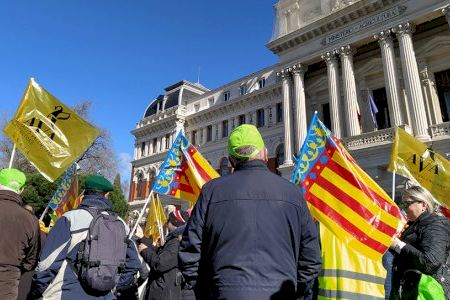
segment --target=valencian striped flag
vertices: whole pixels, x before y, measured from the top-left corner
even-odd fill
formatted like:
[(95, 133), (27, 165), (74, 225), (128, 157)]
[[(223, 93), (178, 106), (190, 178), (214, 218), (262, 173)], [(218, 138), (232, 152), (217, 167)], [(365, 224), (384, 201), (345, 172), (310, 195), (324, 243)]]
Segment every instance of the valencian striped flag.
[(403, 226), (402, 217), (399, 209), (382, 188), (377, 185), (356, 163), (337, 138), (322, 123), (315, 114), (309, 128), (308, 134), (302, 147), (293, 176), (293, 182), (299, 184), (313, 216), (350, 247), (373, 259), (379, 259), (391, 244), (394, 236)]
[(211, 179), (219, 177), (218, 174), (208, 162), (188, 140), (184, 136), (180, 130), (167, 155), (165, 160), (161, 166), (159, 173), (154, 182), (152, 189), (156, 193), (169, 195), (176, 198), (187, 200), (193, 206), (197, 200), (203, 185)]
[(54, 210), (58, 207), (61, 202), (67, 201), (67, 198), (74, 197), (78, 196), (78, 188), (77, 169), (77, 165), (74, 163), (66, 170), (63, 177), (61, 182), (52, 198), (49, 203), (49, 207)]

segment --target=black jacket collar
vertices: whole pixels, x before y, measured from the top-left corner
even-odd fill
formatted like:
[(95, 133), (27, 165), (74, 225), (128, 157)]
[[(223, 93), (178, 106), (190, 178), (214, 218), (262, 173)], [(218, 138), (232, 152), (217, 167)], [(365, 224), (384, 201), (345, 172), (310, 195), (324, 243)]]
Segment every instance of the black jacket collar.
[(261, 160), (248, 160), (250, 161), (245, 161), (239, 162), (235, 169), (235, 171), (245, 170), (258, 169), (268, 170), (267, 165), (267, 163)]

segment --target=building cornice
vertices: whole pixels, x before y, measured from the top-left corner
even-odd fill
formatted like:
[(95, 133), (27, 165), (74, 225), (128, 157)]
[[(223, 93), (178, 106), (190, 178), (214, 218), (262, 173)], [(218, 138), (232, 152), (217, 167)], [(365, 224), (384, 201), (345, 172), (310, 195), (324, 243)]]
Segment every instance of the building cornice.
[(359, 1), (354, 4), (316, 21), (304, 27), (280, 37), (270, 42), (266, 46), (275, 54), (279, 54), (284, 51), (319, 37), (327, 33), (330, 33), (358, 19), (362, 18), (393, 4), (402, 1), (400, 0), (366, 0), (364, 1)]

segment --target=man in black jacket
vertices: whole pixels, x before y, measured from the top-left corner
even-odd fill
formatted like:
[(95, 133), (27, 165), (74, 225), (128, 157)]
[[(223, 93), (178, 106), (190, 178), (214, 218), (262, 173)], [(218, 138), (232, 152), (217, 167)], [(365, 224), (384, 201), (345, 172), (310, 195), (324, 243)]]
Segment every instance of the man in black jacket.
[(244, 124), (234, 129), (229, 138), (228, 149), (232, 166), (236, 169), (233, 174), (212, 180), (204, 185), (201, 193), (184, 232), (179, 251), (179, 267), (188, 285), (195, 289), (197, 299), (231, 299), (235, 300), (254, 299), (263, 300), (309, 298), (308, 291), (321, 268), (321, 262), (318, 235), (305, 202), (298, 187), (267, 169), (267, 150), (260, 134), (255, 126)]

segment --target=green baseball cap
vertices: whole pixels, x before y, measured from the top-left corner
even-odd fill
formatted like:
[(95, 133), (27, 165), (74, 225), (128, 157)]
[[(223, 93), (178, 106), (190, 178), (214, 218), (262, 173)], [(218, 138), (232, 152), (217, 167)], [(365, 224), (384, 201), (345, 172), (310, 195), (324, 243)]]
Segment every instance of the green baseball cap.
[(101, 176), (95, 175), (91, 176), (89, 176), (86, 180), (84, 184), (84, 188), (86, 189), (93, 190), (97, 190), (107, 192), (113, 191), (113, 187), (111, 183), (105, 178)]
[[(258, 130), (254, 125), (244, 124), (237, 127), (232, 131), (228, 140), (228, 149), (229, 155), (242, 160), (247, 160), (254, 157), (264, 148), (264, 142), (261, 135)], [(244, 148), (250, 146), (255, 149), (251, 152), (245, 153)]]
[(26, 181), (26, 177), (24, 173), (16, 169), (10, 168), (6, 169), (2, 169), (0, 172), (0, 186), (2, 186), (12, 190), (16, 192), (19, 192), (25, 183)]

